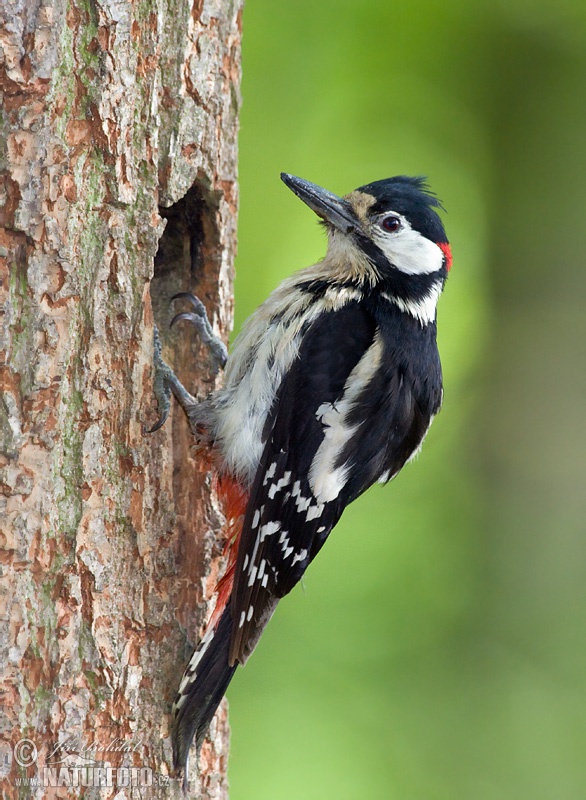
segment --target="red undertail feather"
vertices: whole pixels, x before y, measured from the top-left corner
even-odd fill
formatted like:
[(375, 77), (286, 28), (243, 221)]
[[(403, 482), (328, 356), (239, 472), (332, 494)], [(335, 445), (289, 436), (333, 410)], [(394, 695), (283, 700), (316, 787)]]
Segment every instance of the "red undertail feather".
[(216, 606), (208, 624), (209, 629), (215, 627), (219, 620), (230, 598), (233, 586), (238, 549), (244, 516), (248, 499), (248, 493), (238, 480), (229, 475), (218, 475), (215, 481), (217, 494), (223, 507), (226, 519), (226, 543), (224, 549), (224, 555), (228, 559), (225, 571), (215, 587), (217, 598)]

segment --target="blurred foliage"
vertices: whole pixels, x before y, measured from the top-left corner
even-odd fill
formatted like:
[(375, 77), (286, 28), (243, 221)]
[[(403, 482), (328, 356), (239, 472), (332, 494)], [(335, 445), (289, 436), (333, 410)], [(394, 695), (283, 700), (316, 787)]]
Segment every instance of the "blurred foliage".
[(322, 257), (326, 243), (313, 215), (278, 180), (282, 170), (305, 177), (341, 194), (369, 181), (397, 174), (425, 174), (448, 211), (445, 221), (454, 252), (454, 267), (439, 309), (440, 343), (446, 383), (445, 405), (419, 457), (388, 487), (375, 487), (349, 508), (300, 587), (282, 602), (249, 665), (238, 673), (229, 692), (233, 733), (230, 772), (233, 800), (337, 800), (572, 799), (584, 796), (586, 654), (585, 477), (586, 317), (584, 313), (584, 187), (586, 183), (586, 5), (572, 0), (437, 2), (247, 0), (244, 21), (244, 102), (241, 120), (241, 204), (235, 330), (282, 278)]

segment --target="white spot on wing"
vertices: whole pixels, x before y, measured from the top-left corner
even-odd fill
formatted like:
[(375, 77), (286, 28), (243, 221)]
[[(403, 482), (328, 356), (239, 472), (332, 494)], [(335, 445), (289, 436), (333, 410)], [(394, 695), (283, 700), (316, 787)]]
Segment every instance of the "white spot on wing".
[(281, 528), (281, 523), (277, 521), (272, 521), (274, 522), (269, 522), (262, 525), (259, 531), (260, 541), (264, 541), (265, 538), (278, 532)]
[(274, 477), (276, 470), (277, 462), (273, 462), (267, 470), (264, 477), (263, 484), (264, 485), (266, 485), (271, 478)]
[[(291, 480), (291, 471), (284, 472), (284, 476), (275, 483), (271, 484), (269, 489), (268, 494), (269, 499), (274, 499), (275, 495), (289, 484)], [(265, 482), (266, 484), (266, 477)]]
[(310, 502), (311, 502), (309, 498), (305, 498), (301, 496), (300, 481), (296, 481), (293, 486), (292, 495), (291, 495), (295, 500), (297, 511), (299, 513), (306, 511), (309, 506)]
[(319, 503), (311, 507), (308, 510), (306, 517), (306, 521), (310, 521), (319, 517), (320, 517), (323, 511), (324, 505), (323, 503)]
[(292, 565), (293, 565), (298, 561), (302, 561), (307, 557), (307, 553), (308, 553), (307, 549), (303, 549), (297, 554), (293, 557), (292, 561)]
[(259, 533), (256, 538), (253, 550), (251, 557), (251, 564), (255, 564), (256, 557), (261, 539), (260, 538), (260, 533)]

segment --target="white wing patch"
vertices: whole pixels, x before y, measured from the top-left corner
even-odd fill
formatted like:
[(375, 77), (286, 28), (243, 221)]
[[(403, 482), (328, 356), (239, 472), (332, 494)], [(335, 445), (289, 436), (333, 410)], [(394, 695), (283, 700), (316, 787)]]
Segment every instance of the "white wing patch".
[(321, 404), (316, 413), (317, 419), (323, 424), (324, 438), (315, 455), (309, 473), (309, 482), (313, 493), (318, 503), (314, 510), (309, 507), (307, 519), (314, 519), (320, 515), (324, 504), (337, 498), (347, 481), (350, 465), (334, 466), (347, 443), (357, 432), (359, 425), (348, 425), (347, 417), (360, 395), (376, 373), (382, 361), (383, 347), (380, 331), (377, 331), (373, 342), (348, 377), (341, 397), (337, 402)]

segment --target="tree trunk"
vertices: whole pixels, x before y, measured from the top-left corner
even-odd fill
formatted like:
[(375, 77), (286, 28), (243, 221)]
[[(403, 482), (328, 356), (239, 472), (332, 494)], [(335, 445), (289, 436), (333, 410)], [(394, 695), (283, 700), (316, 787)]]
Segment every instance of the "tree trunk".
[[(239, 97), (241, 0), (3, 0), (1, 40), (5, 60), (0, 74), (3, 95), (0, 244), (2, 311), (0, 434), (0, 670), (0, 771), (7, 796), (27, 796), (32, 786), (36, 797), (177, 797), (182, 791), (171, 770), (170, 707), (192, 644), (199, 637), (222, 558), (221, 521), (208, 469), (191, 451), (188, 425), (177, 408), (164, 429), (146, 437), (142, 431), (158, 418), (152, 391), (153, 321), (161, 331), (165, 355), (193, 393), (206, 394), (215, 385), (210, 359), (183, 322), (169, 333), (170, 297), (177, 291), (192, 290), (204, 301), (216, 330), (226, 336), (232, 320), (232, 275), (236, 222), (236, 140)], [(192, 768), (191, 788), (205, 798), (226, 798), (227, 722), (223, 707), (201, 754), (199, 779)], [(115, 771), (76, 770), (88, 758)]]

